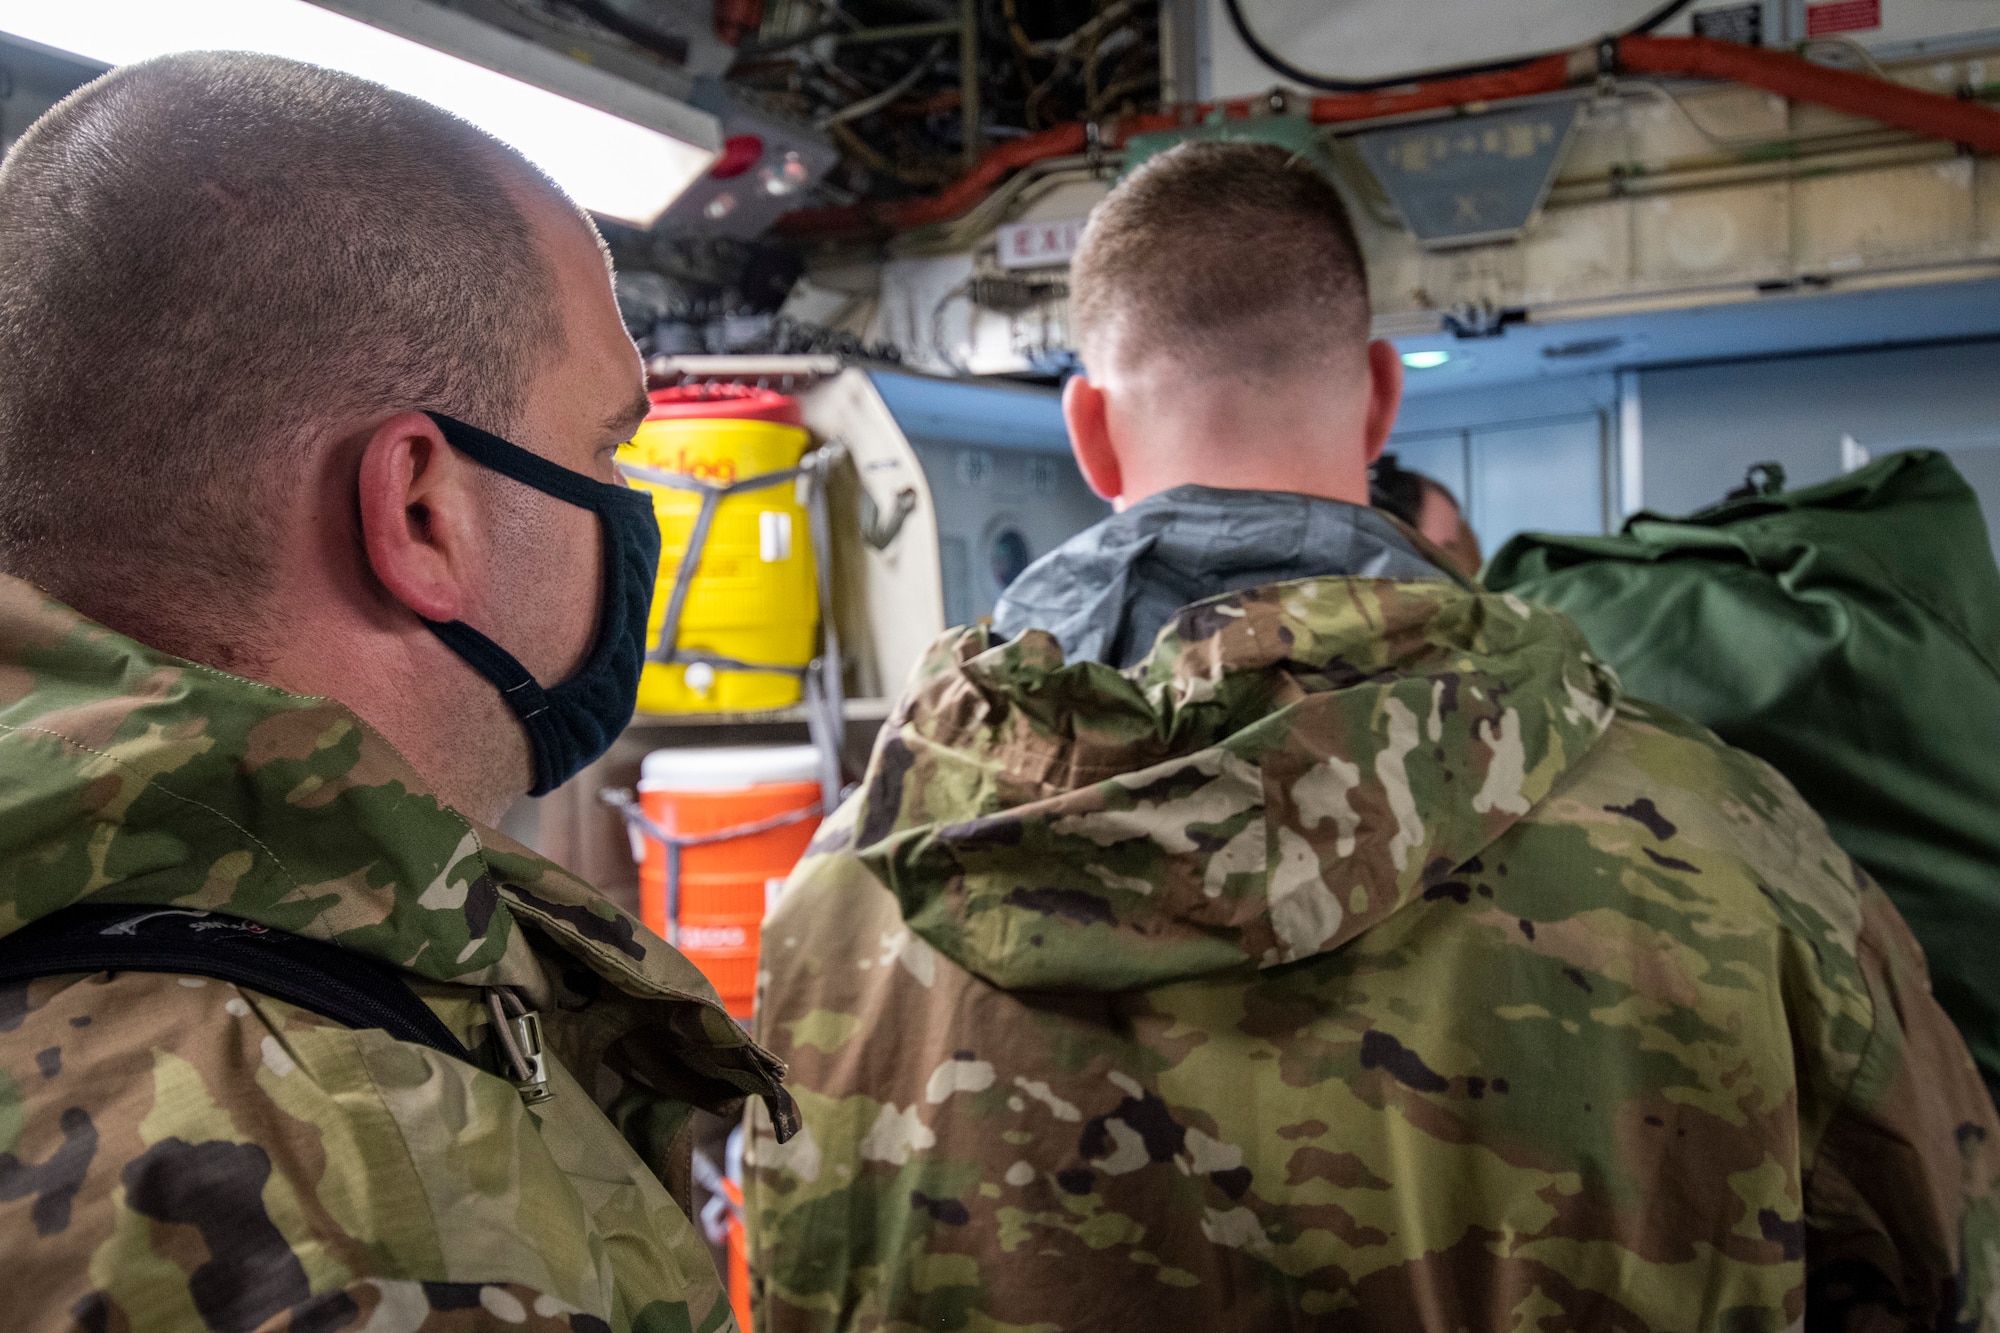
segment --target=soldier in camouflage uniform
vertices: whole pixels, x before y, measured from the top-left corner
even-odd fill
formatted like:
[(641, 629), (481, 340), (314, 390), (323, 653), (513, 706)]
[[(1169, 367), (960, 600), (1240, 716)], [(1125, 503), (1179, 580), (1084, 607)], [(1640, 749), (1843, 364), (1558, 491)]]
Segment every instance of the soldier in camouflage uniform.
[[(1292, 495), (1237, 491), (1201, 475), (1137, 501), (1025, 574), (988, 627), (946, 634), (920, 666), (878, 741), (863, 788), (823, 829), (767, 924), (759, 1036), (788, 1060), (806, 1129), (782, 1144), (754, 1112), (749, 1202), (762, 1330), (1718, 1330), (1991, 1328), (2000, 1323), (2000, 1125), (1897, 913), (1775, 771), (1668, 712), (1627, 698), (1566, 619), (1446, 576), (1422, 540), (1314, 485), (1304, 468)], [(1193, 272), (1227, 232), (1202, 212), (1265, 208), (1256, 244), (1309, 233), (1332, 194), (1267, 149), (1186, 149), (1140, 169), (1092, 219), (1073, 279), (1092, 377), (1116, 380), (1090, 318), (1119, 253)], [(1379, 422), (1306, 457), (1357, 499)], [(1188, 587), (1204, 549), (1227, 582), (1261, 568), (1290, 576), (1216, 589), (1160, 614), (1165, 590)], [(1096, 461), (1072, 391), (1071, 429), (1087, 472)], [(1267, 511), (1317, 539), (1288, 552)], [(1243, 448), (1225, 466), (1252, 478), (1265, 462)], [(1260, 262), (1309, 271), (1315, 257), (1277, 253)], [(1139, 301), (1138, 326), (1174, 324)]]
[[(507, 150), (419, 103), (335, 74), (257, 57), (193, 55), (116, 72), (49, 114), (0, 173), (0, 646), (0, 940), (77, 904), (155, 905), (321, 940), (392, 967), (475, 1057), (471, 1063), (213, 978), (129, 970), (0, 986), (0, 1244), (15, 1282), (0, 1327), (90, 1333), (492, 1333), (711, 1333), (736, 1327), (687, 1199), (694, 1108), (732, 1114), (753, 1096), (783, 1133), (796, 1124), (777, 1062), (734, 1025), (694, 966), (594, 890), (492, 827), (515, 798), (591, 757), (536, 735), (424, 620), (477, 619), (585, 693), (547, 691), (549, 715), (612, 735), (630, 713), (638, 661), (615, 591), (645, 610), (651, 567), (616, 568), (651, 525), (649, 506), (598, 522), (475, 469), (424, 406), (523, 431), (545, 476), (615, 512), (610, 451), (643, 413), (640, 371), (589, 222)], [(493, 1045), (492, 1002), (505, 995), (542, 1016), (549, 1098), (528, 1104)], [(540, 572), (537, 597), (509, 582)]]
[(511, 987), (542, 1015), (556, 1097), (530, 1109), (504, 1078), (378, 1031), (357, 1031), (225, 982), (138, 972), (41, 980), (0, 989), (0, 1234), (22, 1284), (7, 1329), (299, 1330), (713, 1330), (733, 1326), (708, 1250), (686, 1214), (691, 1107), (725, 1110), (748, 1094), (779, 1098), (776, 1067), (729, 1018), (694, 966), (571, 874), (443, 802), (395, 750), (343, 705), (257, 687), (159, 654), (81, 618), (13, 579), (0, 581), (0, 901), (8, 931), (81, 900), (206, 909), (339, 945), (408, 970), (420, 994), (470, 1048), (486, 1048), (487, 988)]

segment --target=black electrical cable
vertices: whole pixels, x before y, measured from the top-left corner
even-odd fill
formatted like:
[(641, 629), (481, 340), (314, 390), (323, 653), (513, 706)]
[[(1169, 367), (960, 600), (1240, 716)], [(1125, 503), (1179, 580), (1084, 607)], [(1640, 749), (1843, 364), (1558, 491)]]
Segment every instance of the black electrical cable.
[(688, 38), (659, 30), (625, 15), (603, 0), (563, 0), (567, 6), (636, 46), (677, 65), (686, 66), (690, 53)]
[(775, 39), (766, 45), (754, 39), (745, 42), (737, 48), (738, 58), (742, 60), (757, 59), (793, 49), (817, 40), (824, 36), (851, 30), (846, 25), (829, 21), (808, 27), (801, 32)]
[[(1304, 70), (1290, 63), (1264, 43), (1249, 25), (1240, 0), (1222, 0), (1232, 27), (1240, 40), (1263, 65), (1292, 82), (1316, 90), (1339, 93), (1366, 93), (1413, 83), (1502, 72), (1522, 67), (1555, 52), (1544, 52), (1492, 62), (1429, 70), (1372, 80), (1342, 80)], [(1647, 34), (1689, 6), (1692, 0), (1670, 0), (1638, 24), (1619, 36)]]

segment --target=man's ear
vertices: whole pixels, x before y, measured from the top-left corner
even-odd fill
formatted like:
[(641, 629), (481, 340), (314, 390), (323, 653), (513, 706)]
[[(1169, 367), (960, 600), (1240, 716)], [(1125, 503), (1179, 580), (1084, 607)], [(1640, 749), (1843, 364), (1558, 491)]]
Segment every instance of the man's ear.
[(445, 622), (469, 618), (475, 594), (477, 570), (483, 568), (484, 548), (471, 464), (452, 449), (434, 422), (422, 412), (405, 412), (383, 422), (371, 433), (361, 455), (358, 479), (359, 514), (364, 545), (372, 572), (391, 596), (423, 619)]
[(1074, 455), (1085, 480), (1096, 494), (1114, 504), (1123, 493), (1122, 469), (1110, 439), (1107, 402), (1104, 392), (1081, 373), (1071, 377), (1063, 387), (1062, 408)]
[(1369, 398), (1365, 423), (1366, 460), (1372, 465), (1383, 452), (1394, 426), (1404, 389), (1404, 367), (1397, 349), (1388, 341), (1376, 340), (1368, 346)]

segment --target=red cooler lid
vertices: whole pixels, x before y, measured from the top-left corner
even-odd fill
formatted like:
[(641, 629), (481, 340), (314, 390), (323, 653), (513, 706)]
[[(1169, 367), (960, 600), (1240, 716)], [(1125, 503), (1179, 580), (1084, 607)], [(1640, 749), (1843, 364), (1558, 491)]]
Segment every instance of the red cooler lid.
[(647, 419), (751, 419), (792, 426), (803, 426), (801, 409), (797, 399), (764, 388), (732, 383), (696, 383), (655, 390), (649, 395), (652, 406)]

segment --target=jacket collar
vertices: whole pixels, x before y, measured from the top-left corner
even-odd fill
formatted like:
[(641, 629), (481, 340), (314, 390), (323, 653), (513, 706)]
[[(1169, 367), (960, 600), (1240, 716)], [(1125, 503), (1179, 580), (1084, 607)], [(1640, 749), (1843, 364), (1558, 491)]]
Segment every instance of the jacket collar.
[(1384, 513), (1356, 504), (1293, 493), (1185, 485), (1154, 495), (1091, 527), (1032, 565), (1005, 593), (994, 614), (996, 633), (1010, 639), (1029, 629), (1046, 629), (1063, 647), (1068, 661), (1090, 660), (1126, 667), (1144, 658), (1179, 608), (1217, 596), (1304, 577), (1355, 576), (1416, 580), (1446, 579), (1433, 548)]

